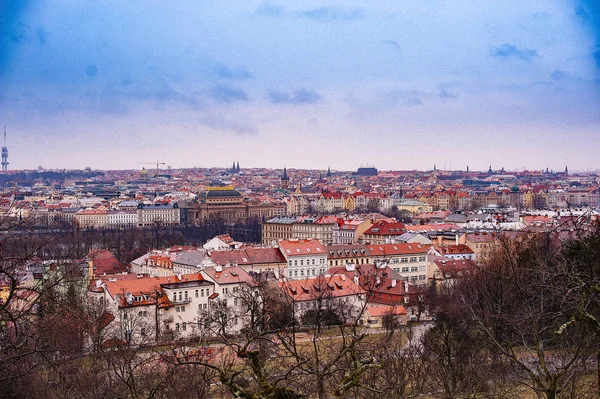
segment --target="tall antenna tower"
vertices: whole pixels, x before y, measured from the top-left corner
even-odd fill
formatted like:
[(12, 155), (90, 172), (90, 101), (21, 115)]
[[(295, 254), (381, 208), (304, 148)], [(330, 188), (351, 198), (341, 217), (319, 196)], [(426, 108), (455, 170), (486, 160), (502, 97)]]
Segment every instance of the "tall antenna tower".
[(7, 171), (8, 165), (9, 165), (8, 158), (8, 151), (6, 143), (6, 126), (4, 126), (4, 139), (3, 146), (1, 152), (1, 161), (0, 163), (2, 167), (2, 171)]

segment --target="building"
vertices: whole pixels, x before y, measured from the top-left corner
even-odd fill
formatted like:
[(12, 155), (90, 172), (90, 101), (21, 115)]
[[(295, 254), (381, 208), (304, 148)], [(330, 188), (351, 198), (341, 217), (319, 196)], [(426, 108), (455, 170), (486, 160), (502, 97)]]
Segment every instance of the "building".
[(147, 227), (159, 224), (165, 226), (180, 225), (180, 210), (177, 203), (171, 204), (139, 204), (137, 209), (138, 225), (140, 227)]
[(137, 210), (107, 210), (107, 228), (115, 228), (119, 229), (136, 227), (138, 224), (138, 214)]
[(281, 203), (265, 203), (244, 198), (233, 186), (229, 186), (207, 187), (205, 191), (199, 194), (196, 198), (193, 203), (185, 205), (188, 209), (188, 221), (198, 223), (210, 218), (220, 218), (227, 222), (233, 222), (242, 221), (255, 218), (260, 220), (264, 220), (279, 215), (285, 214), (285, 204)]
[[(189, 338), (198, 334), (237, 333), (247, 324), (247, 316), (238, 297), (243, 290), (251, 289), (252, 279), (243, 269), (237, 267), (225, 268), (216, 267), (206, 269), (199, 273), (160, 277), (151, 277), (131, 274), (106, 276), (96, 280), (87, 293), (89, 298), (104, 309), (105, 314), (110, 314), (112, 321), (108, 324), (104, 338), (118, 339), (128, 342), (139, 343), (156, 342), (181, 338)], [(213, 317), (216, 312), (225, 312), (225, 317)]]
[(392, 243), (401, 240), (401, 237), (406, 231), (405, 225), (400, 222), (395, 222), (377, 221), (368, 229), (364, 232), (364, 236), (363, 238), (366, 243), (377, 244)]
[(288, 240), (281, 240), (278, 244), (282, 254), (286, 261), (285, 276), (288, 280), (297, 279), (304, 279), (325, 274), (327, 270), (327, 253), (325, 247), (317, 240), (306, 240), (290, 239)]
[(75, 213), (75, 220), (78, 225), (83, 229), (88, 228), (106, 228), (108, 225), (108, 210), (103, 206), (93, 209), (89, 209), (81, 210)]
[(437, 256), (450, 259), (462, 259), (475, 260), (475, 254), (473, 250), (468, 246), (464, 244), (459, 244), (457, 245), (447, 245), (439, 246), (435, 245), (431, 247), (430, 255)]
[(342, 274), (338, 275), (328, 275), (295, 280), (281, 280), (276, 283), (286, 296), (288, 303), (292, 304), (295, 319), (304, 324), (312, 324), (313, 321), (305, 318), (307, 312), (314, 310), (330, 310), (336, 314), (337, 321), (341, 323), (348, 323), (356, 321), (361, 315), (366, 295), (364, 291), (356, 282)]
[(316, 239), (325, 244), (331, 244), (333, 241), (333, 230), (337, 225), (337, 218), (330, 216), (313, 217), (311, 216), (302, 216), (298, 217), (276, 217), (262, 223), (262, 243), (266, 245), (271, 245), (280, 240), (295, 239), (309, 240), (310, 239)]

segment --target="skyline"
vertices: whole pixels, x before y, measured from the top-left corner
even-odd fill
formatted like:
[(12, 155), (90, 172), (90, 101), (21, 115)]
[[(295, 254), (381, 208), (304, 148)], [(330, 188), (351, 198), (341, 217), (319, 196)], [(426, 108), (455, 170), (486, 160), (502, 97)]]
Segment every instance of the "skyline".
[(243, 167), (296, 168), (353, 170), (367, 162), (382, 170), (442, 169), (452, 163), (455, 169), (487, 170), (488, 166), (509, 170), (540, 169), (583, 171), (598, 169), (596, 147), (600, 130), (600, 5), (592, 1), (570, 1), (558, 4), (508, 1), (495, 5), (434, 1), (412, 6), (383, 1), (367, 5), (346, 1), (309, 1), (293, 7), (274, 2), (252, 1), (234, 5), (198, 4), (189, 0), (167, 4), (143, 2), (2, 2), (0, 8), (0, 124), (7, 126), (10, 169), (34, 169), (41, 165), (49, 169), (140, 169), (140, 163), (158, 159), (173, 167), (227, 167), (233, 158)]

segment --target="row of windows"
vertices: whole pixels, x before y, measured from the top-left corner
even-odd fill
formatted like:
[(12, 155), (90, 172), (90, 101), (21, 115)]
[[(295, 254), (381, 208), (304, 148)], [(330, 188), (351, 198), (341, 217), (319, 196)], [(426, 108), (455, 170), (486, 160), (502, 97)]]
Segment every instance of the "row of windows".
[[(297, 259), (293, 261), (293, 265), (296, 266), (301, 265), (299, 266), (304, 266), (304, 259), (301, 259), (298, 265), (298, 261)], [(306, 260), (306, 264), (307, 266), (311, 264), (314, 265), (316, 264), (314, 257), (313, 259), (308, 259)], [(325, 263), (325, 259), (324, 258), (320, 258), (319, 262), (320, 264), (324, 264)], [(292, 266), (292, 262), (291, 259), (288, 263), (290, 267)]]
[[(313, 268), (314, 269), (307, 269), (305, 275), (305, 269), (301, 269), (300, 271), (300, 275), (299, 276), (298, 270), (288, 270), (288, 277), (303, 277), (316, 276), (317, 270)], [(321, 274), (325, 272), (325, 268), (321, 268), (319, 271)]]

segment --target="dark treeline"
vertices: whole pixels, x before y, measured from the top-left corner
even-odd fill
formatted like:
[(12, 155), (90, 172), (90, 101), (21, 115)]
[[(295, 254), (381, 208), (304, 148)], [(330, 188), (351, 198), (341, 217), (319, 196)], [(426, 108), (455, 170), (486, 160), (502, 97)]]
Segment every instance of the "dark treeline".
[[(195, 343), (174, 351), (139, 345), (108, 346), (99, 344), (112, 337), (100, 335), (98, 324), (102, 314), (77, 287), (77, 280), (66, 277), (61, 281), (48, 279), (44, 285), (32, 288), (38, 295), (23, 303), (17, 285), (19, 265), (46, 247), (55, 245), (50, 235), (44, 237), (2, 236), (1, 279), (12, 284), (9, 298), (0, 307), (0, 390), (3, 396), (18, 398), (215, 398), (418, 398), (598, 398), (600, 367), (600, 229), (573, 231), (568, 240), (555, 233), (531, 235), (512, 240), (504, 236), (473, 272), (435, 285), (422, 298), (434, 321), (404, 328), (389, 325), (378, 334), (367, 334), (363, 326), (347, 318), (350, 310), (323, 297), (324, 311), (312, 311), (310, 324), (330, 327), (299, 331), (293, 321), (294, 303), (286, 302), (273, 285), (265, 281), (235, 295), (247, 307), (251, 322), (240, 337), (223, 334), (227, 316), (226, 307), (202, 316), (204, 330), (198, 330), (198, 342), (210, 337), (220, 355), (208, 358), (203, 352), (186, 353)], [(166, 228), (157, 237), (167, 240), (184, 230)], [(148, 245), (153, 245), (153, 230), (148, 229)]]
[[(49, 259), (61, 252), (73, 256), (77, 259), (84, 259), (92, 250), (110, 249), (121, 263), (126, 264), (153, 249), (159, 249), (177, 245), (201, 246), (213, 237), (223, 234), (228, 234), (236, 241), (252, 243), (261, 243), (261, 221), (257, 219), (251, 219), (235, 223), (228, 223), (217, 217), (208, 219), (201, 223), (173, 226), (166, 226), (160, 223), (143, 228), (107, 229), (81, 229), (69, 224), (59, 223), (43, 228), (36, 226), (32, 228), (21, 226), (4, 232), (5, 241), (9, 242), (36, 241), (42, 242), (46, 244), (36, 252), (36, 256), (45, 259)], [(8, 248), (18, 249), (18, 245), (13, 246), (5, 244), (5, 254), (19, 255)]]

